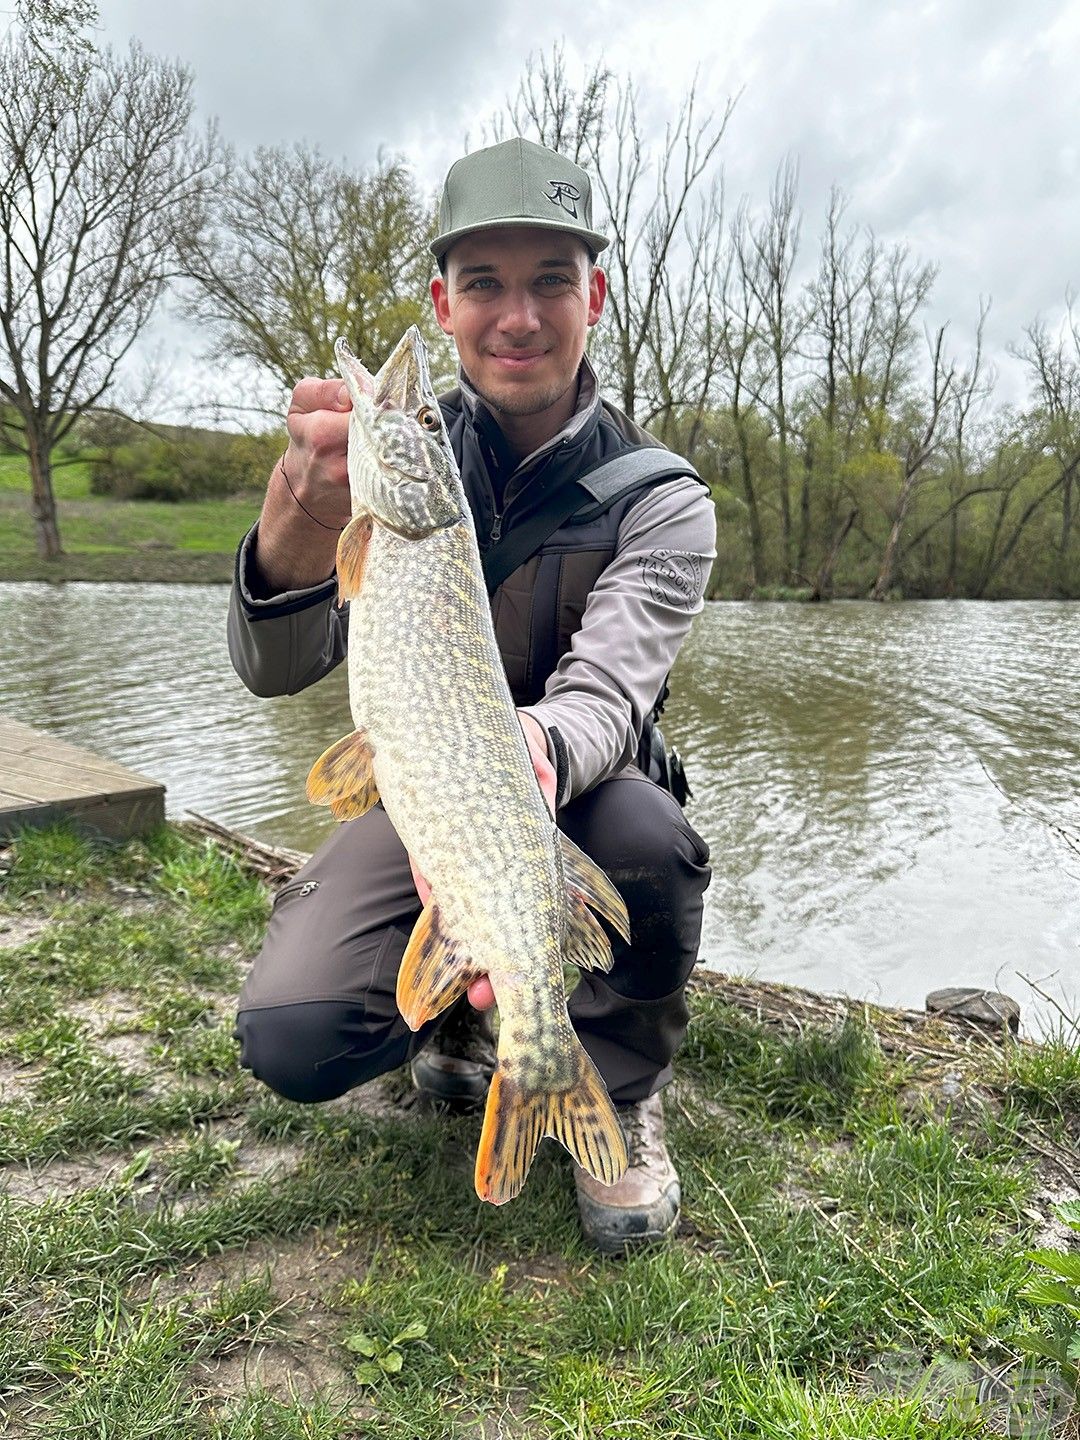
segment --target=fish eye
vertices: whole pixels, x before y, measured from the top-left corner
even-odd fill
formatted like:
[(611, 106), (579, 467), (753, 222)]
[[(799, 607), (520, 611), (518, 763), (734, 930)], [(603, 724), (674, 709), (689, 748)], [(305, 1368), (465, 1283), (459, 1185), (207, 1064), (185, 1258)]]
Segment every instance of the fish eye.
[(416, 419), (423, 429), (430, 432), (438, 431), (441, 427), (441, 418), (438, 411), (432, 407), (425, 406), (418, 413)]

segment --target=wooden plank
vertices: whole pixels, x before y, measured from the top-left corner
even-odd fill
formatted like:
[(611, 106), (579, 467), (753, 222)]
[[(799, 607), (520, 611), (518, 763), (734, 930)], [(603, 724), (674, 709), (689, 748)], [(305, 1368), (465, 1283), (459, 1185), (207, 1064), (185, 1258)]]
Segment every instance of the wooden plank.
[(163, 822), (165, 786), (93, 752), (38, 731), (6, 716), (0, 716), (0, 835), (8, 834), (24, 824), (44, 825), (66, 816), (81, 825), (87, 825), (116, 838), (127, 838)]
[(0, 742), (0, 774), (19, 771), (26, 762), (49, 764), (78, 769), (105, 776), (128, 775), (132, 773), (116, 762), (106, 758), (92, 755), (75, 747), (65, 746), (63, 750), (41, 747), (16, 750), (9, 749)]
[(38, 731), (7, 716), (0, 715), (0, 768), (6, 769), (2, 751), (14, 756), (34, 756), (95, 770), (133, 775), (149, 784), (155, 783), (152, 779), (133, 771), (117, 762), (64, 739)]
[(30, 755), (22, 756), (19, 766), (7, 766), (0, 755), (0, 785), (13, 793), (37, 799), (56, 798), (65, 788), (72, 796), (99, 794), (108, 795), (156, 787), (154, 783), (117, 767), (110, 771), (95, 771)]

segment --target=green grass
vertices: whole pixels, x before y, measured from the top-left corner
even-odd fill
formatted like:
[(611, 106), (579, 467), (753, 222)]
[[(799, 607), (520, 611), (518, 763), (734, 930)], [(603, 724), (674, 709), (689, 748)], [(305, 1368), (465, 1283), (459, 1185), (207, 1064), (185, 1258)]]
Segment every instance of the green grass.
[[(887, 1055), (864, 1017), (828, 1030), (778, 1031), (708, 993), (700, 995), (667, 1120), (683, 1181), (684, 1227), (671, 1245), (618, 1262), (595, 1257), (581, 1241), (568, 1166), (546, 1143), (521, 1197), (502, 1209), (480, 1204), (471, 1188), (478, 1119), (432, 1115), (393, 1101), (409, 1094), (398, 1076), (381, 1082), (382, 1105), (295, 1106), (271, 1096), (239, 1069), (231, 1033), (239, 954), (255, 947), (268, 912), (264, 891), (214, 848), (167, 828), (143, 841), (108, 847), (63, 830), (23, 833), (8, 856), (1, 903), (49, 921), (41, 935), (0, 955), (0, 1059), (19, 1087), (0, 1113), (0, 1234), (0, 1391), (28, 1434), (56, 1437), (428, 1437), (494, 1435), (593, 1437), (955, 1437), (986, 1433), (972, 1400), (976, 1379), (1040, 1324), (1021, 1293), (1028, 1279), (1033, 1158), (1023, 1143), (1028, 1117), (1056, 1095), (1059, 1133), (1069, 1130), (1071, 1062), (1063, 1052), (1013, 1051), (1005, 1071), (990, 1048), (978, 1076), (996, 1104), (944, 1114), (914, 1060)], [(918, 1385), (933, 1361), (962, 1377), (946, 1397)], [(889, 1387), (867, 1380), (882, 1361), (907, 1378)], [(269, 1384), (254, 1363), (263, 1353), (278, 1358)]]
[(38, 559), (29, 507), (29, 483), (24, 459), (0, 455), (0, 579), (101, 579), (229, 581), (237, 543), (259, 515), (261, 494), (173, 504), (153, 501), (121, 501), (90, 494), (90, 465), (82, 461), (56, 470), (54, 482), (62, 544), (66, 554), (57, 561), (45, 562)]

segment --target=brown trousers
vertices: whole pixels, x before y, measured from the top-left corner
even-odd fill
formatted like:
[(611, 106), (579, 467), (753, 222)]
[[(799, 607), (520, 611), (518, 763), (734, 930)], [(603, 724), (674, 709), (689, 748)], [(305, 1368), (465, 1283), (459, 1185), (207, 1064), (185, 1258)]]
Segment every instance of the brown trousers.
[[(307, 1103), (331, 1099), (413, 1058), (445, 1017), (411, 1033), (394, 1002), (397, 972), (420, 907), (405, 851), (381, 805), (361, 819), (342, 824), (277, 895), (264, 943), (242, 990), (237, 1021), (242, 1063), (259, 1079), (284, 1097)], [(584, 974), (567, 1002), (573, 1025), (618, 1104), (645, 1098), (671, 1080), (671, 1061), (689, 1023), (683, 987), (697, 959), (705, 891), (710, 877), (708, 849), (671, 796), (631, 767), (565, 806), (557, 824), (607, 872), (628, 905), (632, 945), (613, 937), (615, 963), (609, 975)]]

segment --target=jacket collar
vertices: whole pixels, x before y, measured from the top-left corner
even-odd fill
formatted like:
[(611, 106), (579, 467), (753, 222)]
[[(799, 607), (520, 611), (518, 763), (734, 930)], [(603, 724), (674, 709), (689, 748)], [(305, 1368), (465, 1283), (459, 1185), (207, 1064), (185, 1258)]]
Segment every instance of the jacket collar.
[[(582, 359), (578, 375), (578, 394), (575, 409), (564, 427), (554, 436), (518, 462), (511, 478), (534, 466), (537, 461), (561, 445), (584, 437), (587, 428), (597, 420), (601, 409), (601, 399), (597, 376), (586, 354)], [(491, 427), (502, 432), (494, 415), (472, 386), (463, 369), (459, 365), (458, 380), (464, 409), (469, 420), (474, 426), (489, 432)]]

